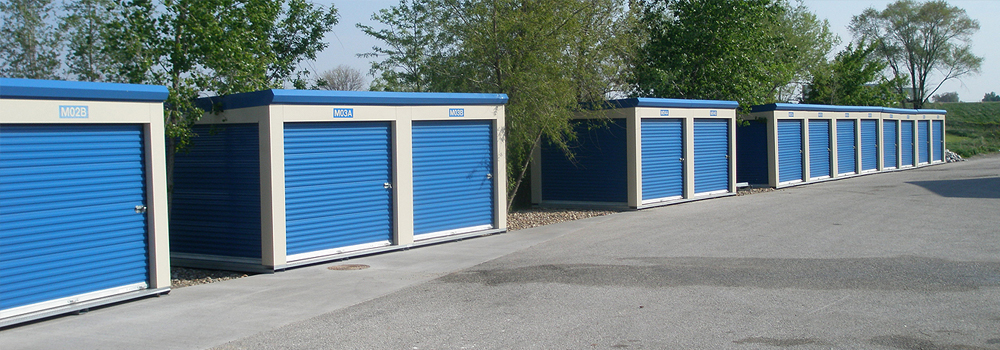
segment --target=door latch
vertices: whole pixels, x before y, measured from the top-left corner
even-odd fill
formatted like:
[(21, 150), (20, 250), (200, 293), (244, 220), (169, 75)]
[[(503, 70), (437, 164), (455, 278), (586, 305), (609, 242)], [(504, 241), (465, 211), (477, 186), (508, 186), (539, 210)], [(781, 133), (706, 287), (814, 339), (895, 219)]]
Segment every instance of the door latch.
[(143, 205), (136, 205), (134, 208), (135, 212), (140, 214), (148, 212), (147, 211), (147, 207)]
[(487, 179), (492, 179), (493, 177), (494, 176), (490, 173), (489, 172), (486, 176)]
[(392, 188), (392, 184), (387, 182), (383, 184), (383, 187), (386, 189), (390, 189)]

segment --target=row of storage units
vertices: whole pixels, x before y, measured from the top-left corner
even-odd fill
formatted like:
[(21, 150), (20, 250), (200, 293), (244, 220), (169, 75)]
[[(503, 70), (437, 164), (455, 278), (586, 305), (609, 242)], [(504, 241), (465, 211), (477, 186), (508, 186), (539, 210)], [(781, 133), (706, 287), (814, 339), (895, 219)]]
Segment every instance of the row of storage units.
[(209, 267), (255, 271), (268, 271), (352, 256), (504, 231), (506, 227), (506, 180), (503, 129), (506, 94), (466, 94), (268, 90), (200, 100), (205, 108), (223, 111), (206, 114), (194, 129), (196, 134), (190, 151), (176, 155), (170, 239), (172, 264), (180, 266)]
[(572, 122), (577, 138), (569, 144), (569, 153), (549, 142), (544, 142), (533, 152), (531, 165), (532, 203), (543, 206), (580, 205), (626, 206), (638, 209), (699, 199), (735, 194), (735, 120), (738, 103), (734, 101), (688, 100), (648, 98), (634, 98), (609, 101), (613, 108), (582, 114)]
[(160, 86), (50, 81), (0, 78), (0, 250), (0, 327), (143, 296), (168, 292), (170, 284), (163, 114), (163, 102), (168, 96), (167, 88)]
[(876, 107), (780, 104), (753, 106), (749, 120), (738, 128), (738, 181), (780, 187), (876, 172), (904, 169), (944, 162), (944, 132), (946, 111), (922, 109), (918, 110)]

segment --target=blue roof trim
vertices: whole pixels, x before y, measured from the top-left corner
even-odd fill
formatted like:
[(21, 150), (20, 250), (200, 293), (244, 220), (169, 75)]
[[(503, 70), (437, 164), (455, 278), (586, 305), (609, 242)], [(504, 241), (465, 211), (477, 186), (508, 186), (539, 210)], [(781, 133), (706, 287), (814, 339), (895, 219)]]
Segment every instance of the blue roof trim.
[(646, 107), (671, 108), (708, 108), (731, 109), (736, 109), (739, 105), (737, 101), (715, 100), (674, 99), (662, 98), (631, 98), (629, 99), (621, 99), (607, 101), (611, 106), (615, 108)]
[(471, 105), (499, 105), (508, 103), (508, 97), (504, 94), (474, 93), (447, 93), (401, 92), (349, 91), (271, 89), (259, 91), (198, 99), (197, 104), (202, 108), (208, 110), (212, 103), (221, 103), (223, 109), (232, 109), (281, 104), (302, 105), (368, 105), (391, 106)]
[(11, 99), (76, 100), (164, 102), (168, 96), (168, 90), (165, 86), (112, 83), (44, 80), (28, 79), (0, 78), (0, 98)]
[(806, 111), (829, 112), (881, 112), (884, 108), (875, 106), (846, 106), (828, 105), (806, 104), (774, 103), (770, 104), (751, 106), (751, 113), (771, 111)]
[(947, 110), (933, 109), (918, 109), (917, 111), (918, 113), (927, 114), (947, 114)]
[(905, 114), (917, 114), (922, 113), (918, 110), (912, 109), (894, 108), (890, 107), (886, 107), (882, 109), (883, 114), (884, 113)]

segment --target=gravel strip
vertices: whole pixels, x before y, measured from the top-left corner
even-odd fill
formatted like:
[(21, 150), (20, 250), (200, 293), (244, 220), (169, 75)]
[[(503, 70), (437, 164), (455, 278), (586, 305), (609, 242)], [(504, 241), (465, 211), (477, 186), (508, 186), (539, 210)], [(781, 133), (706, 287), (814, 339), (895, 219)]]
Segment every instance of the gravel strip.
[[(612, 214), (624, 211), (623, 209), (571, 209), (549, 208), (531, 208), (509, 213), (507, 219), (508, 231), (513, 231), (552, 224), (560, 222), (576, 220)], [(220, 270), (198, 269), (178, 267), (171, 267), (171, 287), (175, 289), (190, 286), (224, 281), (250, 276), (246, 273)], [(774, 191), (774, 188), (742, 188), (737, 191), (738, 196)]]
[(175, 289), (190, 286), (218, 282), (240, 278), (249, 276), (249, 274), (241, 272), (218, 270), (198, 269), (171, 266), (171, 288)]

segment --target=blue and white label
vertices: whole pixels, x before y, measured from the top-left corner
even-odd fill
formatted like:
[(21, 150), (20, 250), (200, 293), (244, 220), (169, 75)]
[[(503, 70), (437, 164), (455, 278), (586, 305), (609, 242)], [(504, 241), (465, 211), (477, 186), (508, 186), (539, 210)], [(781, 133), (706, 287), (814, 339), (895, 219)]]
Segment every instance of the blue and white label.
[(710, 110), (710, 116), (717, 116), (718, 114), (717, 110)]
[(353, 108), (334, 108), (333, 110), (333, 114), (332, 114), (334, 118), (352, 118), (354, 117)]
[(59, 118), (82, 119), (89, 118), (89, 113), (88, 106), (64, 106), (60, 105), (59, 108)]
[(667, 109), (662, 109), (661, 108), (659, 116), (669, 116), (669, 110)]
[(872, 113), (868, 113), (868, 117), (871, 118), (873, 116)]
[(818, 115), (819, 118), (822, 118), (823, 116), (823, 112), (819, 112)]
[(794, 112), (788, 112), (788, 117), (790, 118), (794, 117)]
[(848, 117), (850, 117), (850, 113), (848, 112), (843, 116)]
[(464, 108), (450, 108), (448, 112), (448, 116), (451, 117), (463, 117), (465, 116), (465, 112)]

